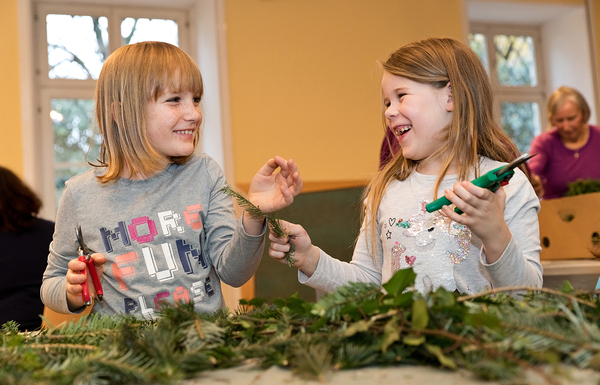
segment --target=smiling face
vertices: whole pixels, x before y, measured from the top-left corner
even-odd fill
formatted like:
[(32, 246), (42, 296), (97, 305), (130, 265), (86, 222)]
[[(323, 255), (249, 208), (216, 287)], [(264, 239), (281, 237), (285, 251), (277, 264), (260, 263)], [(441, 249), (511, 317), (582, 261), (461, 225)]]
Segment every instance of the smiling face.
[(189, 156), (195, 150), (194, 139), (202, 121), (202, 114), (200, 108), (200, 96), (188, 91), (172, 92), (167, 90), (155, 100), (150, 100), (146, 105), (145, 110), (146, 132), (148, 140), (154, 149), (165, 158), (165, 167), (169, 161), (169, 157)]
[(431, 159), (430, 157), (442, 144), (440, 137), (443, 129), (451, 123), (453, 106), (451, 91), (448, 84), (442, 89), (437, 89), (429, 85), (416, 82), (403, 77), (397, 76), (384, 71), (382, 82), (382, 88), (384, 99), (386, 125), (395, 135), (400, 145), (404, 157), (419, 162), (418, 171), (424, 174), (437, 175), (441, 167), (441, 159)]
[(584, 120), (582, 111), (578, 107), (577, 105), (570, 100), (566, 100), (563, 104), (556, 108), (556, 112), (551, 116), (551, 124), (555, 126), (560, 137), (565, 143), (577, 143), (585, 134), (586, 123)]

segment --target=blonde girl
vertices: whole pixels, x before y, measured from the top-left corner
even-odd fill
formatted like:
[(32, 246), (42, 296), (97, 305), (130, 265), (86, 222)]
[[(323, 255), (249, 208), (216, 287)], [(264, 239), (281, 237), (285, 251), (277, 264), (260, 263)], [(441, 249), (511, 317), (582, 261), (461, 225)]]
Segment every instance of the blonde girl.
[[(542, 286), (542, 273), (537, 215), (540, 203), (525, 175), (519, 169), (509, 184), (495, 193), (475, 186), (469, 181), (514, 159), (516, 148), (492, 119), (492, 92), (487, 74), (474, 52), (464, 44), (450, 38), (430, 38), (403, 46), (383, 63), (382, 88), (386, 128), (394, 133), (401, 148), (389, 163), (375, 175), (365, 192), (362, 228), (350, 263), (340, 262), (312, 244), (306, 231), (299, 225), (287, 224), (291, 237), (289, 241), (296, 245), (296, 256), (300, 282), (325, 291), (330, 291), (350, 281), (384, 283), (399, 269), (412, 267), (417, 274), (415, 289), (428, 292), (439, 287), (466, 293), (473, 293), (501, 286)], [(453, 211), (454, 207), (446, 206), (438, 212), (428, 213), (424, 206), (442, 194), (465, 213), (460, 215)], [(279, 260), (288, 249), (287, 239), (278, 239), (271, 235), (270, 255)]]
[[(103, 289), (103, 301), (94, 300), (93, 311), (108, 314), (130, 314), (140, 318), (153, 318), (163, 302), (192, 302), (198, 311), (213, 312), (224, 306), (220, 281), (239, 287), (252, 276), (260, 261), (266, 228), (263, 221), (244, 214), (240, 220), (236, 219), (231, 198), (220, 191), (226, 184), (222, 169), (207, 155), (196, 152), (203, 115), (200, 106), (203, 93), (202, 77), (197, 66), (185, 52), (169, 43), (145, 42), (121, 47), (106, 60), (98, 80), (96, 92), (96, 116), (103, 140), (99, 162), (93, 169), (70, 179), (67, 183), (57, 214), (56, 227), (41, 290), (42, 298), (46, 306), (60, 313), (75, 313), (83, 311), (82, 283), (86, 281), (85, 264), (77, 259), (76, 226), (81, 226), (84, 240), (88, 247), (96, 252), (93, 256)], [(267, 213), (290, 204), (303, 186), (294, 161), (276, 157), (267, 162), (254, 177), (249, 188), (248, 199)]]

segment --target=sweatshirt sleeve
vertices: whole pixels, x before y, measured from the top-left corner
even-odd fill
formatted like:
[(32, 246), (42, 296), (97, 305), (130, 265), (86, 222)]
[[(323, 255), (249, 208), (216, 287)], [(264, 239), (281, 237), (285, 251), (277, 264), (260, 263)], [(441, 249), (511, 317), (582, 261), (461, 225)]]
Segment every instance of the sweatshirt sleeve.
[(381, 244), (378, 239), (376, 243), (376, 260), (374, 261), (371, 257), (367, 247), (370, 237), (363, 224), (352, 258), (351, 262), (341, 261), (330, 256), (320, 249), (320, 255), (317, 268), (311, 277), (307, 276), (299, 270), (298, 277), (300, 282), (316, 289), (328, 292), (332, 291), (351, 282), (355, 282), (374, 283), (381, 286), (382, 276), (382, 268), (383, 254)]
[(64, 314), (72, 314), (79, 313), (84, 310), (85, 306), (75, 312), (71, 312), (68, 308), (66, 290), (66, 277), (69, 261), (77, 257), (77, 249), (75, 233), (76, 217), (76, 210), (72, 194), (68, 182), (58, 208), (54, 236), (49, 248), (48, 263), (44, 273), (40, 291), (42, 301), (47, 307), (56, 312)]
[(234, 287), (239, 287), (248, 281), (256, 271), (260, 262), (264, 247), (264, 235), (266, 231), (266, 224), (261, 235), (250, 235), (243, 229), (242, 218), (236, 220), (232, 197), (220, 191), (226, 184), (225, 177), (217, 164), (212, 160), (209, 172), (212, 178), (212, 187), (209, 207), (206, 216), (205, 223), (207, 250), (216, 273), (223, 282)]
[(549, 153), (551, 145), (548, 135), (537, 135), (532, 142), (530, 150), (530, 154), (534, 154), (537, 155), (527, 162), (528, 166), (531, 171), (535, 174), (541, 177), (545, 178), (547, 173), (547, 168), (550, 154)]
[(527, 178), (520, 170), (516, 170), (514, 176), (505, 188), (507, 195), (504, 218), (512, 234), (511, 240), (500, 258), (494, 264), (488, 264), (484, 252), (480, 253), (480, 262), (487, 270), (491, 278), (492, 287), (522, 286), (535, 287), (542, 287), (542, 274), (543, 270), (539, 257), (541, 250), (539, 238), (539, 230), (538, 213), (540, 209), (540, 202)]

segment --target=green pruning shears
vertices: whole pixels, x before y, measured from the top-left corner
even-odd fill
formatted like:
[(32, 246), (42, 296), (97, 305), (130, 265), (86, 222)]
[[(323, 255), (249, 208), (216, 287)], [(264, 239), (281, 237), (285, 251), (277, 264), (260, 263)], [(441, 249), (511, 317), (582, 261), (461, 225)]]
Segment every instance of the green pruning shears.
[[(470, 182), (477, 186), (488, 189), (493, 192), (497, 191), (502, 186), (507, 185), (514, 174), (514, 169), (518, 167), (537, 154), (529, 155), (527, 153), (520, 156), (512, 162), (505, 166), (502, 166), (488, 172), (482, 176)], [(446, 197), (442, 197), (426, 205), (427, 212), (432, 212), (441, 209), (443, 206), (453, 204)], [(455, 212), (462, 214), (462, 210), (455, 208)]]

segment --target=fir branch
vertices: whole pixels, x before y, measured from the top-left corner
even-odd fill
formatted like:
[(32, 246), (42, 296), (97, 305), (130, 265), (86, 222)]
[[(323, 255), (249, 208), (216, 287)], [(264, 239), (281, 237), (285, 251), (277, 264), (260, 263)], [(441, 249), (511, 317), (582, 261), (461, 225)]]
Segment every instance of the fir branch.
[(470, 295), (457, 297), (457, 302), (466, 301), (481, 297), (504, 292), (511, 291), (536, 291), (548, 293), (553, 294), (557, 296), (561, 296), (569, 299), (586, 305), (591, 307), (596, 308), (596, 304), (579, 298), (573, 295), (556, 290), (544, 287), (537, 288), (525, 286), (520, 286), (518, 287), (503, 287), (497, 288), (482, 292)]
[(379, 293), (381, 293), (381, 289), (378, 285), (372, 284), (350, 282), (347, 286), (343, 286), (332, 292), (328, 293), (319, 300), (314, 306), (312, 310), (312, 313), (321, 317), (327, 317), (333, 321), (339, 319), (341, 309), (345, 306), (366, 299), (373, 298)]
[[(239, 193), (234, 190), (228, 184), (220, 190), (235, 199), (240, 207), (241, 207), (249, 214), (254, 217), (259, 219), (262, 218), (266, 219), (269, 229), (279, 238), (283, 237), (287, 235), (282, 226), (278, 218), (271, 214), (266, 214), (261, 211), (260, 208), (253, 204)], [(295, 250), (295, 245), (290, 242), (290, 250), (284, 255), (284, 259), (290, 268), (298, 261), (292, 257)]]
[(30, 346), (33, 349), (42, 349), (48, 351), (51, 349), (58, 349), (79, 350), (96, 351), (99, 347), (91, 345), (68, 344), (35, 344)]
[[(561, 292), (549, 291), (527, 295), (520, 301), (505, 294), (487, 293), (470, 299), (442, 289), (422, 295), (403, 290), (411, 275), (393, 276), (401, 283), (383, 293), (378, 285), (356, 283), (341, 287), (315, 304), (304, 301), (294, 296), (271, 305), (255, 300), (246, 302), (255, 304), (233, 314), (227, 311), (210, 314), (197, 314), (192, 304), (161, 305), (158, 319), (144, 322), (129, 316), (100, 317), (92, 314), (83, 322), (66, 324), (60, 329), (44, 329), (30, 333), (19, 333), (15, 323), (6, 323), (0, 330), (0, 383), (87, 384), (107, 384), (152, 383), (175, 384), (182, 379), (195, 377), (202, 371), (245, 364), (252, 360), (262, 367), (277, 365), (290, 368), (298, 375), (324, 379), (330, 370), (371, 365), (394, 365), (399, 362), (467, 369), (482, 378), (511, 381), (528, 372), (535, 372), (548, 383), (557, 383), (559, 378), (542, 368), (564, 364), (583, 369), (600, 370), (600, 308), (587, 305), (597, 299), (593, 293), (577, 292), (578, 301)], [(428, 322), (416, 321), (415, 311), (427, 315)]]

